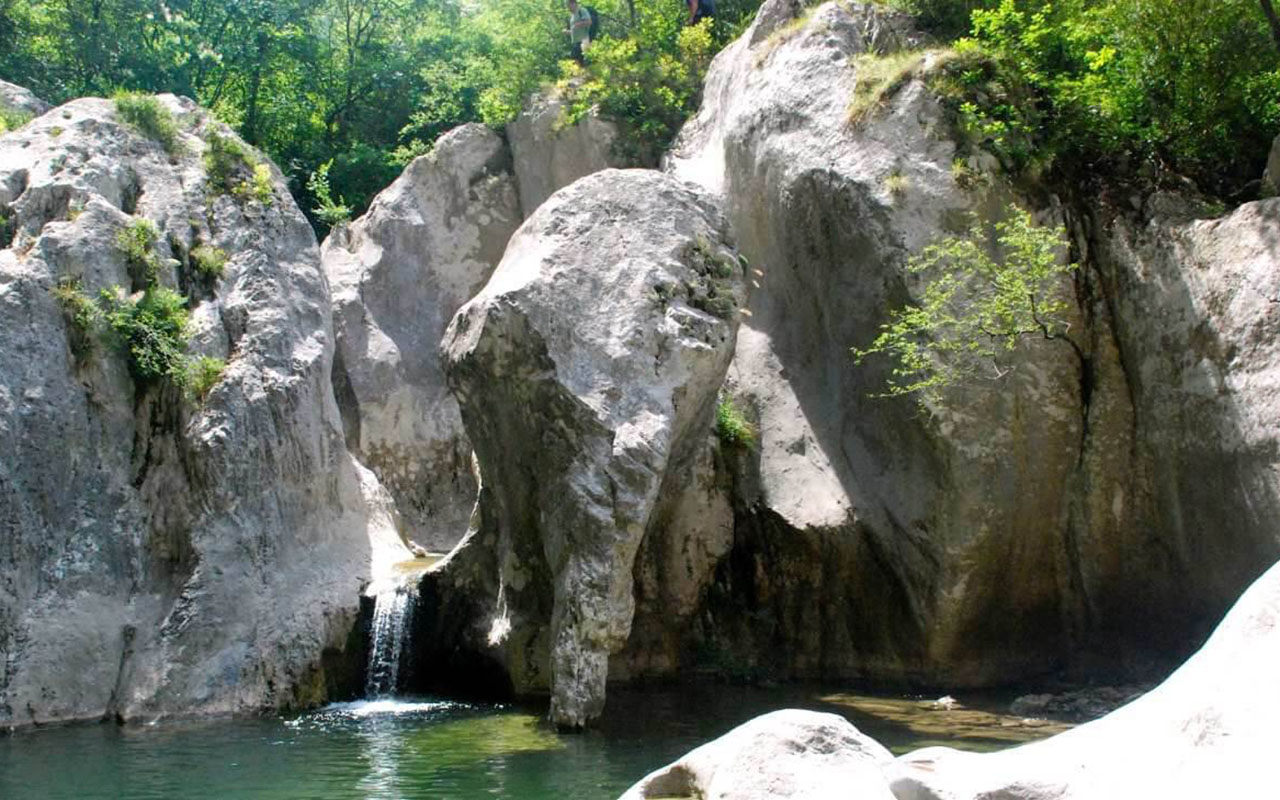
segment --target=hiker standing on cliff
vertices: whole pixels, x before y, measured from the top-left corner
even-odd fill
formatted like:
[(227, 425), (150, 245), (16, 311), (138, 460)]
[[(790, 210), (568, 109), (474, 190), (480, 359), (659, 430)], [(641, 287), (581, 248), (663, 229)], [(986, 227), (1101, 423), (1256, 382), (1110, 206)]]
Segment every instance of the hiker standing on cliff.
[(584, 64), (583, 50), (590, 44), (590, 33), (592, 25), (592, 19), (589, 11), (575, 0), (567, 0), (567, 5), (570, 15), (569, 29), (572, 57), (578, 64)]

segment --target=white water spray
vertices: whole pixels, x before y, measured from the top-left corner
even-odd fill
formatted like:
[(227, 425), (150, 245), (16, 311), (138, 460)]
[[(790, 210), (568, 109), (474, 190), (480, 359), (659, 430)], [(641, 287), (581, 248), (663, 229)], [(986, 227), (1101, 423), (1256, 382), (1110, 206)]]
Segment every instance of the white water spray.
[(389, 586), (375, 594), (375, 607), (373, 615), (365, 695), (368, 700), (393, 696), (397, 692), (401, 659), (406, 647), (413, 610), (416, 598), (416, 582), (410, 581)]

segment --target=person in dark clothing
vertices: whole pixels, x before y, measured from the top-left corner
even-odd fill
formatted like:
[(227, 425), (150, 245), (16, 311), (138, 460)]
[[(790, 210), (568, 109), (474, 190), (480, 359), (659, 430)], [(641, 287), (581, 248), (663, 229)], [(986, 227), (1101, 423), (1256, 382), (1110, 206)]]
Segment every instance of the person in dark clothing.
[(688, 24), (693, 25), (705, 18), (710, 18), (715, 16), (715, 11), (714, 0), (687, 0), (689, 11), (689, 17)]

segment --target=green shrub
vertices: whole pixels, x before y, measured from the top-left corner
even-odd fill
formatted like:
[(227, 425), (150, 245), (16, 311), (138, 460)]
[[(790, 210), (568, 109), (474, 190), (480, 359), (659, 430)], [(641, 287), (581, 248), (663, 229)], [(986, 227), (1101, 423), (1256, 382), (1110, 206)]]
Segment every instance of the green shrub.
[(159, 239), (159, 231), (149, 219), (137, 218), (119, 230), (115, 238), (115, 245), (125, 256), (130, 273), (138, 283), (145, 285), (153, 284), (158, 278), (160, 262), (154, 248)]
[(274, 194), (271, 171), (268, 165), (263, 163), (258, 163), (253, 166), (251, 176), (246, 180), (242, 182), (232, 191), (239, 198), (256, 200), (265, 206), (271, 206), (274, 200)]
[(188, 360), (186, 367), (186, 372), (183, 387), (189, 399), (203, 403), (212, 389), (219, 381), (226, 367), (226, 362), (222, 359), (202, 356)]
[(116, 111), (120, 118), (146, 136), (160, 143), (164, 150), (171, 155), (176, 154), (180, 151), (179, 126), (170, 111), (161, 104), (158, 98), (138, 92), (117, 92), (113, 98)]
[(103, 290), (98, 297), (105, 321), (126, 356), (130, 373), (139, 384), (150, 384), (167, 378), (177, 385), (183, 385), (187, 377), (187, 364), (183, 354), (187, 343), (188, 313), (186, 307), (186, 298), (165, 287), (152, 285), (137, 299), (129, 297), (118, 287)]
[(101, 311), (84, 292), (80, 280), (64, 279), (51, 289), (51, 293), (61, 306), (68, 323), (69, 342), (72, 353), (81, 359), (92, 352), (94, 343), (93, 332), (97, 323), (102, 317)]
[(716, 413), (716, 433), (722, 443), (729, 446), (741, 447), (749, 449), (754, 448), (756, 441), (756, 431), (754, 426), (749, 422), (727, 394), (722, 394), (717, 404)]
[(228, 257), (224, 250), (208, 244), (202, 244), (193, 248), (190, 253), (191, 263), (196, 273), (205, 279), (216, 280), (223, 277)]
[(654, 20), (652, 38), (641, 35), (623, 39), (603, 37), (590, 46), (588, 67), (582, 71), (572, 62), (563, 62), (561, 89), (568, 102), (567, 124), (576, 122), (594, 109), (603, 116), (622, 123), (623, 133), (615, 143), (617, 155), (629, 163), (654, 165), (682, 124), (694, 110), (704, 74), (713, 54), (712, 19), (704, 20), (695, 26), (678, 27), (678, 12), (675, 23), (661, 16)]
[(340, 196), (335, 202), (332, 196), (329, 178), (329, 173), (334, 161), (330, 159), (318, 167), (316, 171), (312, 173), (306, 186), (320, 204), (312, 210), (317, 217), (331, 227), (350, 220), (352, 210)]
[(992, 226), (975, 215), (967, 234), (946, 237), (909, 260), (907, 270), (921, 277), (923, 287), (921, 303), (891, 311), (877, 338), (865, 349), (853, 348), (857, 363), (874, 354), (887, 355), (893, 364), (885, 395), (918, 394), (935, 399), (940, 390), (974, 376), (991, 365), (998, 352), (1013, 350), (1025, 335), (1070, 341), (1066, 335), (1068, 302), (1060, 291), (1062, 280), (1077, 268), (1063, 259), (1067, 246), (1064, 230), (1036, 225), (1027, 211), (1008, 205), (1003, 219)]

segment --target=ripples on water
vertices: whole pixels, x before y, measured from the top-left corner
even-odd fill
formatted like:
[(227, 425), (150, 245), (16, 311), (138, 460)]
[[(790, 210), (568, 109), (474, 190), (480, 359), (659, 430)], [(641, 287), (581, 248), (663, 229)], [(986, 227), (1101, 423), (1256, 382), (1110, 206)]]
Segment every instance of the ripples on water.
[(927, 703), (792, 691), (776, 692), (708, 686), (689, 691), (610, 693), (609, 711), (600, 728), (577, 736), (558, 736), (532, 710), (425, 699), (382, 700), (334, 704), (299, 717), (164, 723), (147, 726), (87, 725), (0, 736), (0, 799), (13, 800), (196, 798), (363, 798), (507, 798), (529, 800), (613, 798), (641, 776), (752, 716), (778, 707), (801, 706), (844, 713), (862, 729), (899, 751), (924, 741), (990, 747), (1044, 735), (1054, 730), (995, 715), (954, 717), (953, 735), (947, 736), (949, 713), (930, 709)]

